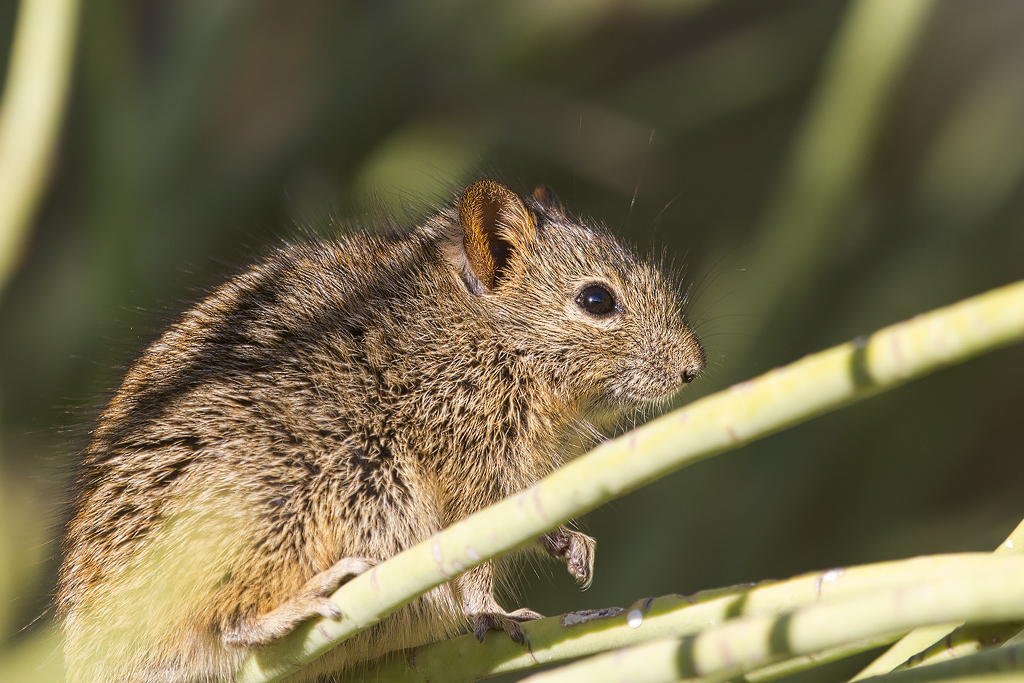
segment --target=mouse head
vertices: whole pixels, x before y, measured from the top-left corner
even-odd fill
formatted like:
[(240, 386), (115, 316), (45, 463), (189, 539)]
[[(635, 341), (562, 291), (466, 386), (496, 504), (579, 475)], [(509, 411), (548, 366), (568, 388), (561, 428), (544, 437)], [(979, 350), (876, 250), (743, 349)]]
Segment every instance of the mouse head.
[(551, 189), (541, 185), (525, 200), (497, 181), (481, 180), (468, 187), (458, 204), (458, 216), (464, 237), (459, 264), (463, 282), (478, 299), (494, 326), (523, 357), (537, 366), (566, 401), (596, 411), (620, 412), (666, 401), (703, 370), (706, 361), (700, 342), (681, 316), (684, 300), (673, 281), (655, 263), (637, 257), (604, 228), (569, 220)]

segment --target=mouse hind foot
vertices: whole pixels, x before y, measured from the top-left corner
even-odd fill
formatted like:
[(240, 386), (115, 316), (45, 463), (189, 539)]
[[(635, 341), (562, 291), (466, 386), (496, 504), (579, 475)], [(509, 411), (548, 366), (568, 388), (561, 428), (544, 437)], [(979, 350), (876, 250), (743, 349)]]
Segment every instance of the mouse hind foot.
[(378, 561), (359, 557), (348, 557), (340, 560), (328, 569), (314, 576), (304, 584), (297, 594), (289, 598), (272, 611), (265, 614), (244, 617), (222, 631), (222, 639), (226, 644), (236, 646), (247, 646), (268, 644), (292, 632), (298, 624), (310, 618), (318, 616), (336, 620), (343, 616), (342, 612), (329, 598), (342, 584), (376, 565)]

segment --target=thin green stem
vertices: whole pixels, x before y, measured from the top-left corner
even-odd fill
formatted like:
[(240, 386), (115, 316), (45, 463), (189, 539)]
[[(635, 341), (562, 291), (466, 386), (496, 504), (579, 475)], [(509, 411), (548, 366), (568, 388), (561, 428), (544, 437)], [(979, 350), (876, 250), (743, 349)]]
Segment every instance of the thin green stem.
[(927, 683), (954, 680), (958, 683), (991, 683), (1018, 682), (1023, 678), (1021, 673), (1024, 668), (1024, 646), (1018, 645), (1010, 647), (994, 648), (986, 651), (928, 666), (899, 671), (866, 679), (872, 683)]
[(777, 185), (759, 222), (757, 259), (744, 276), (758, 285), (746, 317), (747, 345), (760, 338), (758, 331), (779, 316), (780, 309), (794, 310), (794, 300), (808, 289), (822, 263), (830, 262), (826, 253), (833, 234), (845, 225), (843, 216), (850, 213), (864, 180), (890, 95), (925, 25), (935, 0), (854, 0), (847, 9), (783, 168)]
[(760, 668), (754, 670), (734, 679), (734, 683), (767, 683), (789, 675), (797, 673), (873, 649), (892, 644), (898, 637), (890, 634), (846, 644), (817, 653), (798, 656)]
[(9, 65), (0, 112), (0, 292), (16, 269), (27, 238), (28, 230), (45, 187), (67, 95), (74, 50), (79, 4), (78, 0), (22, 0), (18, 13)]
[(1024, 624), (1018, 620), (1013, 622), (992, 624), (987, 623), (973, 624), (965, 624), (956, 628), (947, 636), (911, 658), (895, 670), (902, 670), (924, 665), (930, 665), (956, 658), (960, 658), (1005, 642), (1020, 632)]

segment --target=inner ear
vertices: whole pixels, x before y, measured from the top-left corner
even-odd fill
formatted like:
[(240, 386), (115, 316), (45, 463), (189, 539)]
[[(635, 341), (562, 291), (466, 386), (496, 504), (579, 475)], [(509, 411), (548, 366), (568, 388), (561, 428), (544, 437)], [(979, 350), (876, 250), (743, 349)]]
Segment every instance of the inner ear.
[(470, 273), (486, 292), (490, 292), (499, 286), (507, 270), (509, 259), (516, 247), (533, 238), (535, 229), (532, 216), (518, 195), (500, 183), (492, 180), (480, 180), (468, 187), (459, 201), (459, 218), (463, 233), (463, 244)]

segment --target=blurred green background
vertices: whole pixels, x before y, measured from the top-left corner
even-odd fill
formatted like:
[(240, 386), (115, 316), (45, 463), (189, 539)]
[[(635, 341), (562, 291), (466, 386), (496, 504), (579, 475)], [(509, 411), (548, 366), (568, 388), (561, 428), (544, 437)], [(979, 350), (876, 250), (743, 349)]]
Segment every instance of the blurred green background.
[[(329, 0), (105, 0), (84, 3), (69, 103), (53, 174), (20, 266), (0, 298), (0, 680), (59, 681), (60, 661), (48, 621), (67, 477), (92, 420), (134, 355), (191, 300), (262, 250), (309, 227), (328, 234), (350, 224), (372, 227), (384, 211), (414, 222), (472, 178), (491, 174), (523, 191), (548, 182), (572, 213), (594, 216), (643, 249), (686, 263), (691, 316), (708, 349), (709, 371), (685, 393), (687, 400), (887, 324), (1024, 277), (1024, 4), (1016, 0), (886, 0), (854, 3), (835, 0), (559, 0), (483, 3), (462, 0), (358, 3)], [(1003, 350), (678, 473), (586, 517), (581, 526), (600, 540), (594, 586), (582, 595), (556, 565), (524, 569), (515, 600), (548, 614), (837, 566), (946, 551), (993, 549), (1024, 515), (1024, 348)], [(5, 65), (17, 6), (0, 2), (0, 67)], [(860, 661), (811, 673), (814, 680), (836, 680)]]

